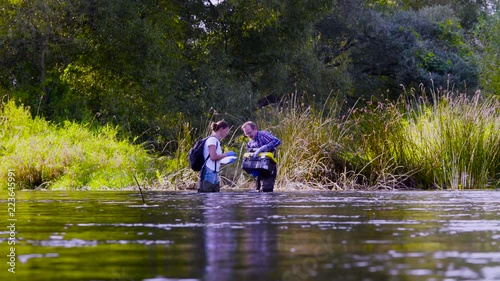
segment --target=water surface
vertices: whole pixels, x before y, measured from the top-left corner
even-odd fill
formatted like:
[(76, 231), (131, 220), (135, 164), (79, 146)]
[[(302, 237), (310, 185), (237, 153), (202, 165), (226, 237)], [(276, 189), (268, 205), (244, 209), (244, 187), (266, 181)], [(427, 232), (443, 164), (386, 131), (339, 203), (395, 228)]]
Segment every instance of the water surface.
[[(16, 274), (8, 272), (9, 231), (4, 228), (0, 233), (2, 265), (0, 280), (291, 280), (500, 280), (500, 191), (459, 191), (327, 192), (293, 192), (273, 193), (223, 192), (216, 194), (199, 194), (191, 192), (145, 192), (146, 205), (142, 204), (140, 194), (133, 191), (25, 191), (16, 193)], [(1, 220), (8, 226), (6, 194), (1, 202), (5, 210), (0, 215)]]

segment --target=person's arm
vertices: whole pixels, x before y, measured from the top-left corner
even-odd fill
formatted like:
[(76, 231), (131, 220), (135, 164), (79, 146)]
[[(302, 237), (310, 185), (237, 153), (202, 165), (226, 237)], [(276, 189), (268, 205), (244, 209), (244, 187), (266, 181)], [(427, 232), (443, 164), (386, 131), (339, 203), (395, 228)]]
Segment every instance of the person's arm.
[(260, 134), (259, 139), (260, 137), (260, 143), (265, 143), (257, 149), (254, 153), (252, 157), (255, 158), (262, 152), (270, 151), (272, 150), (281, 144), (281, 141), (270, 133), (266, 131), (261, 131)]
[(226, 157), (229, 152), (221, 154), (217, 154), (216, 149), (216, 145), (210, 145), (208, 146), (209, 150), (210, 159), (213, 161), (218, 161)]
[(276, 137), (271, 134), (272, 133), (266, 132), (267, 134), (267, 138), (269, 141), (266, 145), (268, 151), (272, 150), (277, 147), (281, 144), (281, 141)]
[(263, 132), (262, 131), (264, 140), (267, 143), (265, 144), (266, 148), (265, 151), (269, 151), (275, 148), (281, 144), (281, 141), (276, 137), (270, 133), (268, 132)]

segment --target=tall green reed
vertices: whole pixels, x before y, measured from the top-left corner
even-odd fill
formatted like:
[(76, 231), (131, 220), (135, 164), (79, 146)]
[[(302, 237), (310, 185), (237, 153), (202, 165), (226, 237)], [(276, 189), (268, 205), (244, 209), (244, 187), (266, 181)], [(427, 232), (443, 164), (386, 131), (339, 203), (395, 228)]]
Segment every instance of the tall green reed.
[(338, 102), (331, 103), (319, 111), (303, 105), (294, 97), (282, 103), (282, 107), (266, 108), (260, 113), (261, 123), (279, 136), (283, 143), (278, 152), (279, 168), (277, 185), (292, 189), (322, 188), (339, 189), (392, 189), (396, 188), (447, 189), (474, 189), (498, 187), (500, 176), (500, 119), (499, 102), (493, 97), (486, 98), (477, 93), (474, 97), (448, 92), (442, 93), (432, 92), (432, 98), (428, 99), (423, 95), (410, 94), (397, 101), (365, 101), (363, 106), (352, 107), (344, 116)]
[(404, 140), (399, 137), (398, 133), (401, 129), (402, 123), (404, 119), (404, 111), (397, 102), (393, 102), (388, 100), (380, 101), (374, 99), (366, 101), (363, 101), (363, 105), (352, 109), (353, 113), (349, 122), (352, 128), (349, 132), (350, 136), (350, 142), (345, 144), (346, 150), (344, 153), (346, 162), (350, 164), (354, 172), (359, 175), (360, 180), (358, 183), (362, 189), (391, 189), (401, 187), (407, 187), (411, 181), (411, 175), (412, 171), (405, 168), (405, 164), (399, 156), (401, 146), (404, 145)]
[(500, 175), (500, 121), (499, 102), (493, 97), (486, 98), (477, 93), (472, 97), (447, 92), (439, 96), (433, 92), (433, 103), (425, 99), (413, 100), (413, 111), (408, 116), (406, 126), (401, 132), (406, 142), (406, 149), (403, 154), (406, 161), (416, 170), (415, 177), (425, 184), (427, 188), (462, 189), (487, 188), (498, 186)]
[(500, 123), (499, 102), (493, 98), (484, 98), (480, 94), (470, 97), (450, 92), (440, 93), (433, 92), (430, 100), (423, 95), (417, 95), (413, 92), (405, 98), (393, 103), (389, 101), (360, 109), (361, 114), (355, 115), (353, 120), (356, 124), (354, 132), (360, 137), (353, 145), (358, 147), (360, 154), (350, 160), (361, 174), (359, 167), (366, 165), (365, 174), (369, 180), (368, 185), (382, 187), (388, 184), (394, 187), (416, 187), (424, 189), (477, 189), (498, 186), (499, 175), (500, 135), (499, 125)]
[(308, 189), (315, 188), (342, 189), (345, 182), (339, 182), (335, 180), (344, 176), (345, 180), (354, 178), (349, 172), (340, 170), (345, 166), (334, 156), (341, 151), (340, 147), (347, 131), (346, 123), (341, 118), (341, 109), (337, 100), (329, 100), (322, 109), (318, 110), (304, 105), (295, 94), (282, 102), (280, 107), (266, 107), (259, 112), (259, 127), (270, 131), (281, 139), (282, 144), (277, 151), (278, 172), (276, 185), (278, 189)]

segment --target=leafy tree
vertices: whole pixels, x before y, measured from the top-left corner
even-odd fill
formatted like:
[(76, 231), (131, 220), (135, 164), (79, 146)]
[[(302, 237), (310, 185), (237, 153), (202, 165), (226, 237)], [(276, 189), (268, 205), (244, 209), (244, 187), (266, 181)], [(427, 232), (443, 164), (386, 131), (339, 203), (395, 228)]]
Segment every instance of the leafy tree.
[(480, 18), (484, 13), (495, 9), (498, 4), (496, 0), (416, 0), (368, 0), (367, 2), (369, 6), (376, 10), (386, 12), (392, 13), (404, 10), (410, 10), (417, 11), (421, 9), (436, 6), (448, 6), (454, 11), (460, 23), (461, 27), (466, 30), (473, 29), (478, 22)]
[(481, 54), (480, 65), (480, 82), (483, 89), (488, 93), (496, 95), (500, 95), (500, 58), (498, 55), (500, 52), (500, 13), (496, 11), (496, 13), (483, 20), (476, 31), (476, 37), (479, 41), (478, 48)]
[(330, 64), (335, 64), (335, 58), (348, 57), (351, 63), (349, 69), (352, 79), (356, 82), (354, 86), (355, 97), (380, 95), (397, 98), (401, 92), (401, 85), (408, 87), (417, 87), (421, 82), (430, 87), (433, 79), (434, 85), (446, 87), (448, 81), (453, 85), (460, 87), (466, 83), (468, 88), (474, 90), (477, 85), (477, 72), (472, 51), (451, 9), (441, 6), (425, 8), (418, 11), (400, 11), (390, 15), (371, 10), (358, 1), (357, 3), (351, 2), (342, 8), (351, 12), (331, 14), (317, 25), (322, 46), (320, 54)]
[(58, 69), (72, 59), (77, 52), (75, 33), (78, 29), (78, 23), (81, 18), (73, 13), (79, 9), (70, 1), (61, 4), (57, 1), (20, 1), (3, 1), (2, 5), (4, 17), (6, 24), (2, 24), (2, 53), (0, 60), (2, 67), (1, 82), (4, 87), (14, 89), (27, 102), (38, 109), (45, 108), (51, 102), (53, 89), (57, 87), (56, 82)]
[[(18, 99), (31, 106), (35, 113), (56, 120), (73, 119), (87, 122), (116, 123), (129, 131), (131, 136), (142, 136), (135, 141), (155, 140), (166, 143), (176, 138), (181, 124), (187, 123), (202, 129), (211, 118), (223, 119), (238, 124), (254, 116), (255, 109), (280, 100), (283, 96), (293, 92), (301, 95), (305, 103), (323, 103), (329, 96), (350, 94), (354, 97), (378, 95), (397, 97), (401, 91), (400, 84), (417, 87), (419, 83), (429, 83), (430, 73), (436, 85), (445, 85), (448, 79), (456, 86), (466, 83), (469, 90), (475, 88), (477, 81), (475, 58), (467, 41), (467, 28), (475, 25), (478, 15), (485, 17), (489, 1), (441, 0), (437, 3), (450, 5), (435, 7), (431, 1), (320, 0), (316, 1), (288, 0), (284, 1), (266, 0), (166, 0), (110, 1), (87, 0), (50, 1), (0, 0), (0, 85)], [(474, 16), (467, 17), (459, 11), (469, 11)], [(495, 49), (492, 44), (489, 51), (492, 55)]]
[(309, 56), (313, 51), (310, 39), (313, 33), (313, 23), (331, 9), (330, 1), (316, 1), (312, 2), (292, 0), (288, 1), (252, 1), (230, 0), (213, 7), (214, 13), (205, 15), (216, 17), (207, 19), (207, 31), (204, 43), (207, 47), (209, 56), (213, 61), (208, 64), (229, 72), (234, 73), (238, 80), (249, 81), (251, 89), (254, 94), (254, 103), (261, 97), (261, 106), (265, 104), (266, 100), (275, 101), (285, 94), (298, 90), (303, 90), (308, 86), (300, 83), (303, 78), (311, 77), (314, 71), (310, 72), (301, 65), (305, 63), (310, 66), (314, 66), (314, 56)]
[[(141, 134), (175, 114), (176, 99), (165, 92), (176, 79), (180, 58), (177, 42), (182, 36), (178, 23), (175, 3), (171, 1), (89, 1), (73, 0), (64, 2), (56, 1), (14, 1), (4, 2), (4, 12), (11, 24), (3, 26), (2, 35), (3, 53), (0, 59), (3, 66), (2, 84), (13, 92), (14, 96), (31, 105), (36, 112), (54, 119), (66, 119), (89, 120), (97, 115), (102, 123), (117, 122), (131, 131), (133, 135)], [(168, 112), (165, 108), (173, 109)]]

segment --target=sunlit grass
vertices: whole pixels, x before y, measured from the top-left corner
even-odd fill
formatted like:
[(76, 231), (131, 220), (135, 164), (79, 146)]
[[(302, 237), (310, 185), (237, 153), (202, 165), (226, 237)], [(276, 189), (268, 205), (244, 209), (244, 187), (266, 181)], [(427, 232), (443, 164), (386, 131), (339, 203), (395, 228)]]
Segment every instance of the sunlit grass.
[[(500, 121), (499, 102), (493, 98), (484, 99), (478, 94), (471, 98), (451, 93), (440, 95), (434, 94), (432, 101), (421, 98), (410, 98), (396, 102), (381, 102), (370, 104), (355, 114), (353, 120), (356, 124), (353, 134), (360, 137), (353, 143), (352, 152), (355, 147), (359, 152), (354, 160), (349, 160), (359, 173), (365, 174), (368, 180), (368, 186), (384, 186), (386, 181), (394, 187), (414, 187), (426, 189), (469, 189), (490, 188), (498, 186), (499, 178)], [(362, 166), (366, 167), (364, 172), (358, 169)]]
[(471, 98), (462, 95), (456, 96), (450, 94), (439, 97), (434, 97), (436, 103), (421, 101), (414, 104), (415, 110), (408, 118), (402, 133), (407, 145), (402, 153), (404, 160), (416, 169), (415, 178), (421, 179), (425, 185), (438, 188), (457, 189), (489, 188), (497, 186), (500, 178), (500, 121), (499, 102), (493, 98), (483, 98), (478, 94)]
[(1, 142), (0, 155), (1, 159), (0, 168), (0, 184), (2, 188), (6, 188), (8, 170), (14, 171), (18, 188), (81, 189), (124, 188), (135, 184), (132, 175), (136, 174), (140, 178), (146, 178), (154, 169), (153, 165), (154, 161), (143, 148), (137, 145), (131, 145), (128, 141), (116, 139), (117, 129), (110, 126), (106, 126), (93, 130), (86, 126), (67, 121), (63, 124), (56, 125), (38, 117), (32, 118), (28, 110), (10, 101), (1, 105)]
[[(269, 130), (281, 140), (282, 144), (277, 150), (278, 170), (276, 189), (295, 190), (318, 189), (344, 189), (353, 187), (352, 183), (357, 176), (350, 171), (344, 170), (345, 164), (339, 154), (342, 150), (343, 143), (347, 142), (349, 126), (345, 121), (347, 117), (341, 115), (340, 107), (336, 100), (331, 100), (326, 103), (324, 109), (316, 110), (310, 107), (306, 107), (294, 96), (283, 102), (282, 107), (261, 109), (259, 123), (261, 129)], [(349, 187), (344, 186), (348, 181)], [(345, 181), (338, 181), (341, 177)]]
[[(319, 109), (306, 106), (294, 96), (274, 107), (269, 106), (260, 110), (255, 121), (261, 129), (270, 131), (283, 142), (277, 151), (278, 171), (276, 191), (319, 189), (343, 190), (360, 189), (365, 190), (403, 188), (440, 189), (471, 189), (498, 188), (500, 180), (500, 104), (495, 98), (484, 98), (478, 94), (471, 98), (451, 93), (434, 94), (430, 101), (412, 92), (397, 102), (372, 100), (350, 109), (342, 109), (338, 101), (332, 99)], [(11, 102), (1, 104), (0, 135), (0, 188), (7, 188), (8, 171), (14, 171), (17, 185), (21, 188), (74, 189), (128, 188), (136, 185), (133, 175), (137, 176), (144, 189), (181, 190), (195, 190), (199, 175), (188, 167), (187, 154), (196, 139), (210, 134), (208, 123), (204, 131), (195, 133), (188, 123), (179, 126), (178, 138), (172, 141), (176, 149), (161, 157), (148, 154), (143, 147), (117, 138), (118, 129), (110, 126), (96, 128), (68, 121), (57, 125), (38, 117), (32, 118), (28, 110)], [(247, 138), (243, 136), (239, 124), (234, 124), (233, 132), (222, 143), (224, 150), (235, 150), (240, 157), (237, 162), (223, 168), (221, 174), (223, 189), (251, 189), (252, 178), (240, 168)]]
[(406, 188), (436, 189), (478, 189), (498, 187), (500, 178), (500, 107), (498, 101), (493, 98), (483, 98), (478, 94), (472, 98), (447, 92), (441, 95), (434, 93), (432, 102), (422, 98), (408, 97), (395, 102), (374, 100), (365, 102), (363, 107), (354, 108), (343, 114), (337, 104), (333, 103), (319, 111), (304, 107), (292, 99), (284, 107), (264, 109), (261, 113), (263, 127), (269, 129), (283, 140), (278, 152), (278, 174), (277, 185), (284, 189), (309, 189), (314, 188), (343, 189), (383, 189)]

